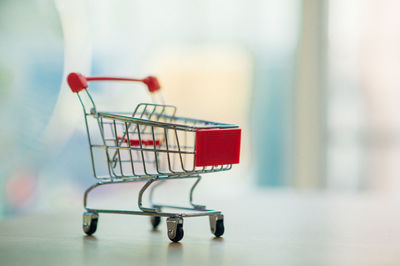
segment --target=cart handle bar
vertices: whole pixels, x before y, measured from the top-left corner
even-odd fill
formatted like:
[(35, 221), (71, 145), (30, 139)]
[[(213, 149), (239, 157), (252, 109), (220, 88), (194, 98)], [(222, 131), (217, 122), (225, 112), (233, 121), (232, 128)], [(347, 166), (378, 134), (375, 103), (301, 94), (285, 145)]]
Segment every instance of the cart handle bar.
[(88, 81), (128, 81), (141, 82), (145, 84), (148, 88), (149, 92), (153, 93), (154, 92), (158, 91), (161, 87), (156, 77), (153, 76), (149, 76), (143, 79), (126, 78), (118, 77), (106, 77), (98, 76), (90, 77), (86, 77), (79, 73), (78, 73), (73, 72), (68, 75), (67, 80), (68, 83), (73, 93), (78, 93), (84, 89), (88, 88)]

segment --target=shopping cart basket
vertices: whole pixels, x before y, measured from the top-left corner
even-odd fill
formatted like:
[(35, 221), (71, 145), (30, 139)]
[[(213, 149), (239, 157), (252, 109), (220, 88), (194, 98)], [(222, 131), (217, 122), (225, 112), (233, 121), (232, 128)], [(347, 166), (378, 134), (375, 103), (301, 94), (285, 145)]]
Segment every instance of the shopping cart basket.
[[(193, 193), (201, 178), (201, 174), (230, 170), (233, 164), (239, 163), (241, 129), (236, 125), (207, 121), (176, 116), (176, 107), (171, 105), (151, 103), (140, 103), (132, 113), (108, 112), (101, 112), (97, 110), (95, 103), (87, 88), (89, 81), (126, 81), (141, 82), (145, 84), (152, 96), (154, 103), (156, 96), (162, 99), (160, 92), (160, 86), (156, 78), (151, 76), (144, 79), (121, 78), (111, 77), (86, 77), (78, 73), (70, 73), (67, 80), (72, 92), (76, 93), (83, 109), (90, 151), (93, 173), (97, 181), (85, 191), (83, 201), (86, 211), (83, 215), (83, 230), (87, 235), (91, 235), (96, 231), (99, 213), (107, 213), (145, 215), (150, 216), (153, 228), (156, 229), (162, 217), (167, 217), (167, 227), (168, 237), (175, 242), (180, 241), (183, 237), (183, 217), (209, 216), (211, 232), (217, 237), (221, 236), (224, 232), (223, 215), (220, 211), (208, 209), (203, 205), (193, 203)], [(138, 210), (121, 210), (89, 208), (87, 202), (89, 192), (100, 186), (110, 184), (116, 184), (141, 181), (145, 183), (138, 193)], [(190, 190), (189, 197), (190, 207), (173, 206), (153, 203), (152, 198), (155, 187), (168, 180), (194, 178), (195, 182)], [(145, 208), (142, 203), (143, 193), (150, 187), (149, 199), (151, 206)], [(164, 212), (161, 208), (185, 210), (187, 212)]]

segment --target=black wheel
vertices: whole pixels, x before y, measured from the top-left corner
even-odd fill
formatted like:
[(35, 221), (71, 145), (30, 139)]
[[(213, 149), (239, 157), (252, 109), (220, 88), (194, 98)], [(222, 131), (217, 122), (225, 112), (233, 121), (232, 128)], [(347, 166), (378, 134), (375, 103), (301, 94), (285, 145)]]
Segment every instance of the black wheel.
[(151, 216), (151, 223), (153, 227), (153, 229), (157, 229), (157, 228), (161, 221), (161, 217), (159, 216)]
[(97, 228), (98, 218), (96, 218), (91, 220), (90, 226), (85, 226), (84, 224), (83, 228), (83, 231), (89, 236), (95, 233)]
[(216, 229), (214, 233), (215, 236), (218, 237), (222, 236), (224, 233), (224, 224), (223, 220), (217, 220), (216, 223)]
[(169, 237), (171, 241), (175, 242), (179, 242), (183, 237), (184, 235), (183, 226), (182, 224), (178, 224), (176, 230), (176, 234), (174, 238), (171, 238)]

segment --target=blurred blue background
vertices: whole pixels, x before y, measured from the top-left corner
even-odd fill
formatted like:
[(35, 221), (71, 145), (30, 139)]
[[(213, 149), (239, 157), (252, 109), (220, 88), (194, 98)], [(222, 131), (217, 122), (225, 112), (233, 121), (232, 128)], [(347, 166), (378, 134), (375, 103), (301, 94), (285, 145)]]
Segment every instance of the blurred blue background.
[[(398, 1), (260, 0), (175, 1), (45, 0), (20, 1), (0, 0), (0, 7), (0, 178), (0, 218), (28, 211), (68, 205), (72, 199), (80, 202), (83, 189), (93, 182), (82, 115), (79, 104), (66, 85), (65, 79), (68, 72), (80, 72), (86, 75), (109, 75), (142, 77), (148, 74), (157, 75), (162, 83), (166, 102), (178, 105), (179, 113), (188, 116), (241, 124), (243, 134), (241, 165), (233, 169), (231, 182), (246, 186), (359, 193), (365, 191), (395, 196), (400, 189), (397, 173), (400, 165), (399, 70), (400, 18), (396, 12), (400, 7)], [(144, 91), (134, 91), (132, 100), (98, 85), (97, 100), (105, 107), (133, 108), (138, 102), (149, 100)]]

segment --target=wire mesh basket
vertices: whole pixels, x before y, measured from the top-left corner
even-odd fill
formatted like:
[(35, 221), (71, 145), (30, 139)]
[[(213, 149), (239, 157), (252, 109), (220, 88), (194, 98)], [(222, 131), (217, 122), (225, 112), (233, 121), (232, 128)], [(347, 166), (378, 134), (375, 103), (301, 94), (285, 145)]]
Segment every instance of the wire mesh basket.
[[(168, 237), (175, 242), (181, 240), (183, 236), (183, 217), (202, 216), (209, 216), (212, 233), (217, 236), (222, 236), (224, 229), (222, 212), (213, 210), (207, 210), (204, 205), (200, 205), (192, 203), (193, 191), (201, 178), (200, 174), (230, 170), (233, 164), (239, 163), (241, 129), (236, 125), (176, 116), (176, 106), (171, 105), (151, 103), (140, 103), (132, 113), (110, 112), (101, 112), (97, 110), (95, 103), (88, 89), (88, 81), (124, 81), (143, 82), (152, 94), (160, 93), (160, 87), (156, 78), (150, 76), (144, 79), (139, 79), (108, 77), (86, 77), (78, 73), (72, 73), (66, 78), (72, 91), (76, 93), (83, 109), (90, 151), (93, 173), (98, 182), (86, 190), (84, 197), (84, 205), (85, 209), (83, 227), (85, 233), (91, 236), (96, 230), (99, 213), (119, 213), (143, 215), (150, 215), (153, 227), (157, 227), (160, 222), (160, 217), (167, 217)], [(138, 200), (139, 211), (93, 209), (87, 207), (87, 198), (90, 191), (101, 185), (137, 181), (146, 181), (139, 193)], [(191, 207), (187, 207), (153, 204), (151, 199), (152, 206), (148, 208), (142, 207), (142, 197), (144, 192), (154, 182), (160, 183), (166, 179), (197, 178), (190, 191), (190, 201)], [(190, 213), (161, 212), (163, 207), (194, 211)], [(102, 154), (102, 159), (98, 160), (98, 153)], [(104, 174), (99, 174), (99, 169), (103, 169)], [(155, 186), (152, 186), (151, 194)]]

